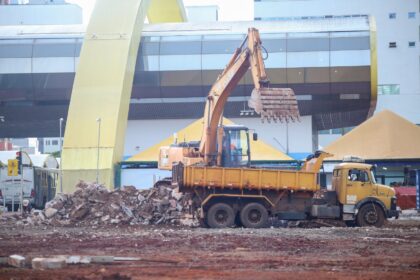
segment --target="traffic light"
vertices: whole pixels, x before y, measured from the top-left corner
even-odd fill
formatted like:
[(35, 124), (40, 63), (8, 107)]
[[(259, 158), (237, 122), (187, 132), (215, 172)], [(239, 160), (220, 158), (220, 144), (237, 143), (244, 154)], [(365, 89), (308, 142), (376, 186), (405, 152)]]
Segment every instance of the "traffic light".
[(18, 173), (19, 175), (22, 174), (22, 154), (19, 150), (19, 152), (16, 152), (16, 159), (18, 162)]

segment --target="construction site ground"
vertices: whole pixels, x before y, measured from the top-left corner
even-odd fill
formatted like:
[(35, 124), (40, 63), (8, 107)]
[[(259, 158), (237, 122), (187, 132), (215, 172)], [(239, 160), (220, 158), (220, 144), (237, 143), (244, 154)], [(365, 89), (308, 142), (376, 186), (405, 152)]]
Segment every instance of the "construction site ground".
[(124, 261), (102, 264), (70, 265), (63, 269), (49, 270), (34, 270), (30, 268), (15, 268), (0, 264), (0, 279), (163, 279), (167, 278), (184, 279), (280, 279), (316, 279), (320, 278), (333, 279), (420, 279), (420, 219), (411, 220), (391, 220), (384, 228), (347, 228), (333, 227), (311, 228), (271, 228), (254, 230), (241, 228), (223, 229), (187, 228), (159, 226), (125, 226), (87, 227), (17, 226), (13, 224), (3, 224), (0, 230), (0, 255), (20, 254), (28, 258), (61, 255), (85, 255), (127, 257), (140, 257), (141, 261)]

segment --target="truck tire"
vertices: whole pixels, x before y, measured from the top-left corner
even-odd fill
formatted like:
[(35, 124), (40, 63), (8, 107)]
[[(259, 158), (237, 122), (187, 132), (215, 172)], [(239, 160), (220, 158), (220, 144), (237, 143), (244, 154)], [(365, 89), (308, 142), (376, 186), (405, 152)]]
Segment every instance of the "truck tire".
[(240, 219), (243, 226), (247, 228), (262, 228), (267, 226), (268, 220), (268, 212), (267, 210), (262, 204), (258, 203), (249, 203), (241, 210), (240, 215)]
[(207, 223), (209, 227), (214, 228), (221, 228), (232, 227), (235, 223), (235, 213), (232, 207), (229, 205), (225, 203), (217, 203), (210, 207), (210, 208), (207, 213)]
[(358, 226), (364, 227), (365, 226), (369, 226), (382, 227), (384, 223), (385, 219), (385, 217), (384, 212), (382, 208), (376, 204), (372, 203), (368, 203), (366, 204), (365, 204), (360, 208), (356, 218), (356, 222)]

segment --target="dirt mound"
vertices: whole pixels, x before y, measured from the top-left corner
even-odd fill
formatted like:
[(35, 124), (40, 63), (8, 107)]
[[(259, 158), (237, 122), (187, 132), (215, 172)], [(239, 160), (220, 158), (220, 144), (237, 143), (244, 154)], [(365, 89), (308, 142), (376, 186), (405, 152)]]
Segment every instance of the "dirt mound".
[[(46, 204), (45, 210), (32, 210), (31, 214), (19, 222), (25, 224), (77, 225), (105, 225), (112, 224), (116, 225), (120, 224), (133, 225), (141, 224), (146, 225), (183, 225), (194, 226), (198, 224), (191, 214), (191, 200), (189, 195), (184, 195), (169, 186), (161, 186), (146, 190), (138, 190), (132, 186), (127, 186), (111, 192), (102, 185), (92, 183), (80, 182), (76, 186), (76, 191), (72, 194), (57, 194), (55, 198)], [(9, 218), (17, 219), (17, 215)]]

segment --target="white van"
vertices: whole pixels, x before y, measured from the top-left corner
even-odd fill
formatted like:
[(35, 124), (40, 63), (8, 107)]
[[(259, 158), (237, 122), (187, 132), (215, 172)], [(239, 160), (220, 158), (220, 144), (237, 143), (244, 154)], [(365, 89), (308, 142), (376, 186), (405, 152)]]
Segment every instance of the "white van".
[(9, 151), (7, 152), (0, 152), (0, 206), (6, 206), (11, 210), (13, 205), (15, 205), (14, 209), (18, 208), (20, 204), (21, 189), (23, 185), (23, 199), (28, 200), (32, 207), (39, 208), (43, 208), (46, 202), (54, 198), (56, 191), (56, 187), (58, 180), (58, 163), (56, 159), (50, 155), (29, 155), (22, 151), (23, 167), (23, 179), (21, 175), (15, 176), (8, 176), (7, 164), (9, 159), (14, 159), (16, 155), (16, 151)]
[(30, 204), (34, 204), (35, 195), (34, 176), (34, 170), (32, 167), (24, 166), (23, 169), (23, 179), (21, 179), (21, 176), (8, 176), (7, 167), (0, 167), (0, 206), (7, 206), (10, 210), (14, 203), (16, 209), (20, 204), (20, 200), (22, 185), (23, 187), (23, 199), (29, 200)]

